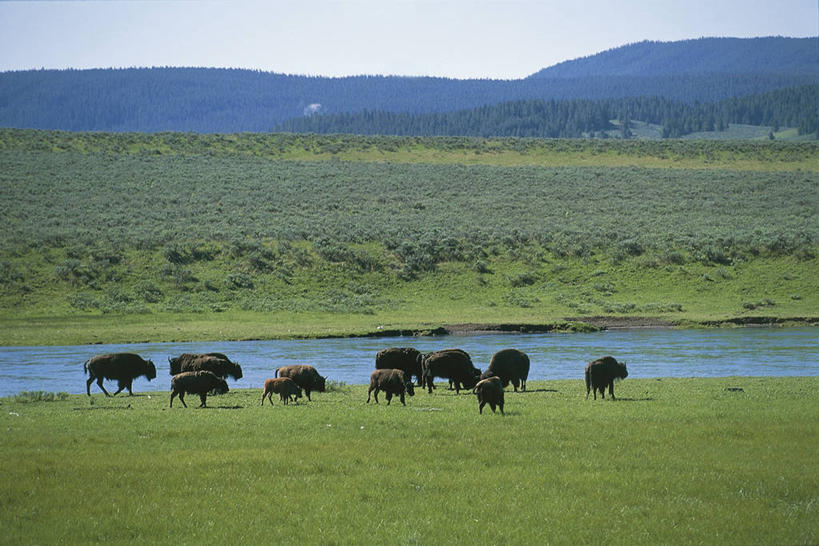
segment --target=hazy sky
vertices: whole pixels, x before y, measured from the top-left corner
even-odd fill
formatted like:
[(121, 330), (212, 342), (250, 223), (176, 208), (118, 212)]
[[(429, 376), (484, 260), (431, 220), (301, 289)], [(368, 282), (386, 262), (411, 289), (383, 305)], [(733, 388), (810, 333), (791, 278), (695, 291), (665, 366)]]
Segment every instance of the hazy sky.
[(802, 37), (819, 35), (819, 2), (815, 0), (395, 0), (118, 0), (16, 1), (0, 0), (0, 71), (46, 68), (189, 66), (250, 68), (282, 73), (336, 76), (367, 74), (424, 75), (460, 78), (521, 78), (550, 65), (644, 39), (668, 41), (709, 36), (755, 37), (776, 35)]

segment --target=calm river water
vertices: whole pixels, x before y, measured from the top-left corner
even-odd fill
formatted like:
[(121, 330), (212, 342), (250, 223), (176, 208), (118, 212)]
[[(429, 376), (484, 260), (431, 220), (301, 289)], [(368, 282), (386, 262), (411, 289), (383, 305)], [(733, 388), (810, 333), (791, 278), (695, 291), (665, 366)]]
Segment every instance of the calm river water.
[[(469, 336), (366, 338), (227, 342), (151, 343), (108, 345), (28, 347), (0, 347), (0, 397), (25, 391), (85, 393), (83, 362), (95, 355), (116, 352), (136, 352), (157, 365), (157, 378), (149, 383), (143, 376), (134, 381), (134, 392), (170, 390), (168, 358), (182, 353), (223, 352), (242, 366), (244, 377), (237, 382), (227, 379), (235, 388), (261, 388), (265, 379), (274, 376), (276, 367), (291, 364), (311, 364), (330, 379), (350, 384), (366, 384), (373, 368), (375, 353), (384, 348), (394, 346), (412, 346), (423, 352), (457, 346), (470, 353), (476, 366), (485, 370), (492, 354), (500, 349), (514, 347), (527, 353), (532, 361), (529, 379), (582, 379), (585, 362), (608, 354), (627, 363), (630, 378), (748, 376), (819, 376), (819, 328), (739, 328), (734, 329), (684, 330), (645, 329), (637, 330), (616, 330), (585, 334), (497, 334)], [(92, 393), (101, 391), (92, 384)]]

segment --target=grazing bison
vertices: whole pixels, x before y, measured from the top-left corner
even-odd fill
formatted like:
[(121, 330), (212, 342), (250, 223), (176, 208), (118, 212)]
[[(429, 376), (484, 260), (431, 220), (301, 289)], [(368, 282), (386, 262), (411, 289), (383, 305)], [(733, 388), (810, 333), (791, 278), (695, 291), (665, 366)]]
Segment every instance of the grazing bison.
[(311, 391), (325, 392), (326, 377), (320, 376), (316, 369), (312, 366), (306, 365), (292, 365), (278, 368), (276, 371), (276, 377), (289, 377), (300, 387), (304, 390), (308, 400), (311, 400), (310, 395)]
[(614, 379), (624, 379), (629, 375), (625, 363), (617, 362), (612, 356), (605, 356), (587, 364), (585, 371), (585, 380), (587, 392), (586, 399), (588, 399), (589, 391), (593, 391), (595, 401), (597, 392), (599, 390), (602, 398), (605, 398), (605, 389), (608, 387), (611, 398), (615, 399), (613, 388)]
[(129, 395), (133, 395), (132, 388), (132, 383), (135, 378), (144, 375), (149, 381), (156, 377), (156, 368), (152, 361), (142, 359), (139, 355), (130, 353), (115, 353), (95, 356), (84, 363), (84, 372), (90, 374), (87, 383), (87, 393), (90, 397), (90, 385), (96, 379), (98, 385), (106, 396), (111, 396), (103, 385), (103, 379), (117, 380), (119, 388), (114, 394), (115, 395), (127, 388)]
[(503, 414), (504, 400), (504, 388), (501, 379), (495, 375), (481, 380), (475, 386), (473, 391), (477, 396), (479, 404), (479, 414), (482, 414), (483, 407), (488, 403), (494, 414), (496, 406), (499, 407), (501, 414)]
[(424, 355), (422, 359), (422, 387), (426, 386), (430, 394), (434, 388), (433, 381), (435, 377), (449, 378), (453, 383), (458, 394), (461, 387), (468, 389), (473, 387), (479, 380), (481, 373), (472, 363), (471, 359), (467, 353), (459, 349), (447, 349)]
[(235, 380), (241, 379), (243, 375), (239, 364), (231, 361), (228, 357), (221, 353), (213, 353), (197, 354), (186, 353), (174, 358), (169, 358), (170, 370), (170, 375), (176, 375), (182, 372), (191, 371), (210, 371), (223, 379), (230, 375)]
[(404, 371), (407, 379), (411, 379), (414, 374), (420, 387), (421, 383), (421, 359), (422, 355), (417, 349), (404, 347), (404, 348), (393, 347), (382, 350), (377, 353), (375, 363), (375, 369), (399, 369)]
[(526, 383), (530, 367), (530, 361), (528, 356), (523, 352), (516, 349), (505, 349), (495, 353), (492, 357), (488, 369), (481, 375), (481, 379), (497, 376), (501, 379), (504, 388), (511, 382), (516, 393), (519, 385), (522, 391), (526, 391)]
[(370, 395), (374, 391), (375, 402), (378, 403), (377, 395), (381, 389), (386, 393), (387, 405), (390, 405), (393, 395), (399, 395), (402, 405), (405, 405), (405, 392), (410, 396), (414, 396), (414, 389), (411, 377), (402, 370), (398, 369), (379, 369), (371, 373), (369, 385), (367, 403), (370, 403)]
[(171, 380), (171, 388), (170, 407), (172, 407), (173, 399), (178, 395), (184, 407), (187, 407), (183, 396), (187, 393), (199, 395), (201, 400), (200, 407), (206, 407), (206, 399), (209, 392), (216, 394), (223, 394), (229, 391), (226, 381), (220, 377), (209, 371), (192, 371), (188, 372), (183, 372), (173, 376)]
[(273, 406), (272, 397), (273, 392), (279, 394), (281, 401), (287, 406), (292, 396), (293, 401), (302, 397), (302, 391), (292, 379), (286, 377), (282, 378), (265, 379), (264, 390), (260, 405), (263, 405), (266, 397)]

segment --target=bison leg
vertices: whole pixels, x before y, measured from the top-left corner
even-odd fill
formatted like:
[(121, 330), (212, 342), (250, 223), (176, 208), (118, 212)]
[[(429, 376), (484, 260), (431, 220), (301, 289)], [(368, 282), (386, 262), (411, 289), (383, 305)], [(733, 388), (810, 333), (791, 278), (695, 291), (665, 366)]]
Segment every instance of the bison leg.
[(503, 401), (500, 401), (498, 404), (498, 406), (502, 415), (504, 414), (503, 407), (504, 404)]
[(123, 389), (128, 388), (129, 395), (133, 396), (132, 389), (132, 383), (133, 379), (128, 380), (118, 380), (118, 390), (113, 394), (115, 395), (120, 393)]
[(609, 384), (609, 394), (611, 395), (611, 399), (614, 400), (616, 399), (614, 395), (613, 389), (614, 381), (611, 381)]
[(387, 391), (386, 393), (387, 405), (391, 405), (390, 404), (393, 394), (392, 392)]
[(402, 392), (400, 394), (400, 400), (403, 406), (404, 405), (405, 407), (405, 394), (406, 393)]
[(309, 389), (305, 389), (307, 399), (309, 400), (307, 401), (311, 401), (310, 395), (310, 391)]
[(201, 403), (199, 407), (201, 408), (203, 407), (207, 407), (206, 404), (206, 400), (207, 394), (205, 393), (201, 393), (200, 396)]
[(518, 392), (518, 388), (520, 385), (520, 380), (517, 378), (511, 380), (514, 389), (514, 392)]
[[(369, 403), (371, 398), (371, 394), (373, 390), (373, 389), (371, 386), (368, 390), (368, 397), (366, 403)], [(377, 404), (377, 399), (376, 402)]]
[(90, 396), (90, 386), (91, 384), (94, 380), (95, 379), (93, 375), (87, 380), (87, 395)]
[(479, 414), (482, 414), (482, 410), (486, 403), (485, 401), (480, 401), (479, 404)]
[(111, 396), (109, 392), (104, 388), (103, 381), (103, 377), (98, 377), (97, 379), (97, 383), (100, 388), (105, 394), (108, 398)]

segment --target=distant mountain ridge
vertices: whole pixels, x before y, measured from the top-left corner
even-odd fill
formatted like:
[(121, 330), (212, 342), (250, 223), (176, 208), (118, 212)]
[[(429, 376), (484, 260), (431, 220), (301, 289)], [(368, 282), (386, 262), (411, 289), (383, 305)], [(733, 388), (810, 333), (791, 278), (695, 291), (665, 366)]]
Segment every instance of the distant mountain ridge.
[[(430, 77), (358, 76), (339, 78), (298, 76), (237, 69), (167, 68), (68, 70), (38, 70), (0, 73), (0, 127), (78, 131), (151, 132), (174, 131), (212, 133), (267, 132), (286, 121), (316, 112), (328, 114), (357, 113), (365, 110), (415, 114), (449, 112), (520, 100), (590, 100), (654, 96), (685, 103), (708, 102), (768, 92), (777, 89), (819, 83), (816, 53), (810, 49), (810, 39), (782, 38), (756, 38), (752, 39), (708, 39), (666, 43), (644, 42), (556, 65), (522, 80), (462, 80)], [(675, 58), (690, 50), (693, 58), (705, 58), (702, 49), (711, 46), (709, 56), (724, 58), (724, 72), (693, 72), (676, 62), (682, 72), (657, 73), (659, 64), (675, 65)], [(758, 72), (737, 58), (741, 49), (745, 59), (765, 59)], [(644, 59), (648, 68), (639, 69), (638, 58)]]
[(669, 75), (720, 73), (786, 73), (819, 74), (819, 37), (807, 38), (764, 37), (751, 39), (733, 38), (707, 38), (670, 42), (644, 41), (618, 47), (589, 56), (559, 63), (532, 74), (529, 78), (578, 78), (596, 76), (634, 76), (639, 77)]

